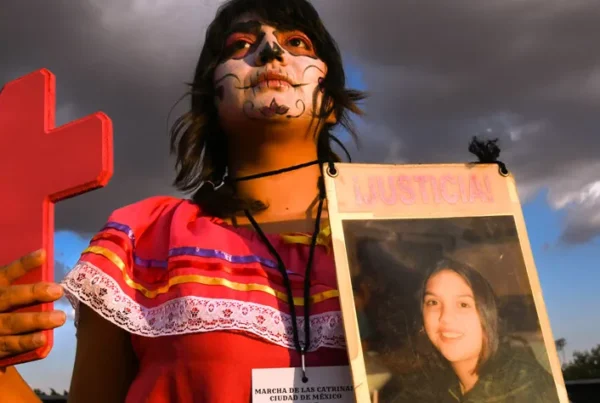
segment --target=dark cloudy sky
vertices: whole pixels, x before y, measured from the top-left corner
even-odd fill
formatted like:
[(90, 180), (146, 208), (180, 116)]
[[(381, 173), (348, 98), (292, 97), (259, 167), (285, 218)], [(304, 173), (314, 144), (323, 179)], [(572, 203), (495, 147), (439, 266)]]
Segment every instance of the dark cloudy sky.
[[(353, 151), (355, 160), (374, 162), (459, 162), (473, 159), (466, 147), (473, 134), (501, 138), (502, 157), (516, 175), (546, 299), (556, 337), (567, 337), (570, 349), (588, 349), (597, 343), (598, 325), (591, 322), (581, 307), (597, 301), (598, 274), (590, 274), (600, 258), (597, 246), (600, 229), (600, 108), (600, 1), (585, 0), (317, 0), (313, 1), (343, 51), (353, 83), (358, 83), (372, 95), (365, 105), (368, 116), (359, 123), (363, 148)], [(108, 187), (57, 205), (57, 226), (86, 234), (98, 230), (113, 209), (154, 194), (176, 194), (172, 188), (173, 162), (168, 155), (167, 114), (190, 80), (208, 22), (214, 17), (218, 0), (2, 0), (0, 7), (0, 84), (45, 66), (57, 75), (59, 124), (101, 109), (113, 119), (115, 131), (115, 176)], [(69, 381), (75, 341), (71, 325), (57, 331), (55, 349), (47, 360), (22, 367), (27, 379), (38, 387), (66, 387)], [(87, 239), (69, 230), (57, 233), (57, 272), (73, 264)], [(566, 297), (564, 289), (574, 290)]]
[[(361, 161), (449, 162), (469, 160), (466, 145), (471, 135), (480, 134), (501, 138), (503, 157), (516, 174), (522, 196), (526, 199), (546, 188), (551, 207), (565, 210), (563, 240), (570, 243), (587, 242), (600, 232), (600, 136), (597, 112), (600, 106), (600, 52), (596, 51), (600, 30), (600, 2), (573, 0), (418, 0), (316, 0), (315, 4), (338, 42), (346, 58), (359, 73), (371, 97), (365, 105), (369, 116), (360, 124), (363, 147), (353, 155)], [(103, 110), (114, 120), (115, 132), (116, 175), (108, 188), (59, 205), (57, 225), (84, 231), (95, 231), (112, 209), (150, 195), (170, 193), (173, 171), (167, 148), (167, 111), (185, 89), (183, 83), (190, 79), (207, 23), (212, 19), (218, 2), (214, 0), (78, 0), (4, 0), (0, 9), (0, 55), (0, 83), (45, 66), (58, 76), (59, 121), (63, 122), (97, 110)]]

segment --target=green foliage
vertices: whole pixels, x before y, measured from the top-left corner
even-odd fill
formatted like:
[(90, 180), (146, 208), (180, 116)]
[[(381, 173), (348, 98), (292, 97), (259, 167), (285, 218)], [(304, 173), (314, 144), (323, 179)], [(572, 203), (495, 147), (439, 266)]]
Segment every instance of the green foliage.
[(68, 391), (65, 390), (62, 394), (57, 392), (54, 388), (50, 388), (50, 393), (40, 390), (42, 389), (35, 388), (33, 390), (36, 395), (41, 398), (55, 396), (59, 397), (64, 397), (68, 396)]
[(573, 354), (573, 359), (568, 363), (563, 366), (563, 373), (565, 380), (600, 379), (600, 344), (588, 351), (587, 350), (582, 352), (576, 350)]

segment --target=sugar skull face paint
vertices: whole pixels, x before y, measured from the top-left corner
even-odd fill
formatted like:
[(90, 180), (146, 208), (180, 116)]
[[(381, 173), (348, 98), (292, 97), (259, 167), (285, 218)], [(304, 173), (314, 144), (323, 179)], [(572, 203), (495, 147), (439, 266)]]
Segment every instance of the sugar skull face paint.
[(233, 24), (225, 43), (223, 54), (214, 74), (217, 109), (222, 120), (257, 120), (264, 119), (282, 121), (305, 119), (311, 120), (320, 110), (322, 96), (321, 85), (327, 71), (325, 63), (318, 58), (312, 42), (303, 32), (295, 30), (285, 31), (262, 23), (253, 19), (246, 19)]

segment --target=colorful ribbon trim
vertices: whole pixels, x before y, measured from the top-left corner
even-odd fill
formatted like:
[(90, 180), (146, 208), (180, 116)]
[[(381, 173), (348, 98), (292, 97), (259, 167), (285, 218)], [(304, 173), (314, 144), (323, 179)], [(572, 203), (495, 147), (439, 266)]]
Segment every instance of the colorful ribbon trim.
[[(140, 292), (147, 298), (154, 298), (158, 295), (168, 292), (170, 288), (176, 285), (186, 283), (194, 283), (206, 285), (217, 285), (226, 287), (233, 290), (245, 292), (254, 291), (263, 292), (274, 296), (283, 302), (288, 303), (288, 299), (285, 293), (276, 290), (271, 287), (261, 284), (251, 283), (247, 284), (236, 282), (221, 278), (198, 275), (186, 275), (176, 276), (169, 279), (166, 285), (160, 287), (155, 289), (149, 289), (136, 282), (130, 277), (126, 271), (126, 264), (116, 253), (106, 248), (98, 246), (90, 246), (81, 254), (90, 253), (102, 256), (112, 262), (121, 272), (123, 277), (123, 281), (130, 287)], [(339, 292), (336, 290), (329, 290), (314, 295), (310, 297), (311, 303), (316, 303), (324, 301), (331, 298), (339, 297)], [(293, 300), (294, 305), (299, 306), (304, 306), (304, 298), (296, 296)]]
[[(239, 264), (258, 263), (271, 269), (277, 269), (277, 263), (273, 260), (254, 255), (233, 255), (221, 250), (192, 247), (180, 247), (169, 250), (168, 256), (172, 257), (185, 255), (189, 255), (204, 258), (214, 258), (224, 260), (230, 263)], [(132, 245), (127, 245), (125, 240), (110, 233), (102, 232), (93, 237), (92, 242), (103, 239), (105, 239), (115, 243), (126, 252), (132, 249), (133, 260), (137, 266), (149, 268), (154, 267), (167, 268), (168, 262), (164, 260), (143, 259), (135, 254), (135, 237), (133, 232), (128, 226), (114, 222), (109, 222), (104, 226), (103, 230), (112, 229), (124, 233), (130, 241)], [(312, 234), (302, 233), (285, 233), (280, 235), (285, 243), (294, 244), (310, 245), (312, 238)], [(328, 254), (331, 244), (331, 231), (329, 226), (322, 229), (317, 236), (317, 245), (326, 247)]]

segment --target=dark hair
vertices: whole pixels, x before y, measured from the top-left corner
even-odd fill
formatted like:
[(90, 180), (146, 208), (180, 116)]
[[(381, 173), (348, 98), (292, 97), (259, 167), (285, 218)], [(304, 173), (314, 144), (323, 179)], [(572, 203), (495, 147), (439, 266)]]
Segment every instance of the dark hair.
[(301, 30), (310, 38), (320, 59), (327, 65), (328, 71), (323, 83), (323, 99), (318, 119), (322, 121), (333, 113), (338, 121), (334, 124), (323, 123), (317, 139), (317, 154), (319, 159), (325, 161), (340, 161), (339, 157), (332, 151), (332, 141), (340, 144), (331, 132), (340, 123), (356, 140), (356, 134), (347, 112), (362, 114), (357, 102), (365, 98), (365, 94), (359, 91), (346, 89), (345, 75), (340, 53), (336, 43), (324, 26), (315, 8), (306, 0), (231, 0), (221, 6), (207, 31), (204, 45), (197, 64), (191, 90), (191, 110), (177, 119), (171, 129), (171, 152), (176, 154), (176, 174), (175, 187), (184, 192), (194, 192), (192, 198), (207, 214), (220, 217), (231, 217), (246, 209), (256, 211), (267, 207), (259, 200), (244, 200), (236, 196), (233, 184), (228, 182), (217, 190), (210, 186), (201, 186), (208, 182), (220, 184), (227, 170), (227, 138), (220, 126), (215, 103), (214, 72), (222, 56), (226, 32), (236, 18), (247, 13), (254, 13), (262, 20), (276, 27)]
[(500, 342), (499, 319), (496, 295), (488, 281), (475, 269), (463, 263), (458, 262), (451, 259), (444, 259), (439, 261), (427, 274), (424, 279), (418, 295), (422, 315), (424, 297), (427, 283), (431, 277), (443, 271), (449, 270), (454, 272), (462, 278), (472, 290), (474, 296), (476, 309), (478, 313), (482, 326), (483, 335), (482, 348), (477, 365), (475, 369), (475, 373), (480, 373), (488, 361), (493, 358), (498, 350)]

